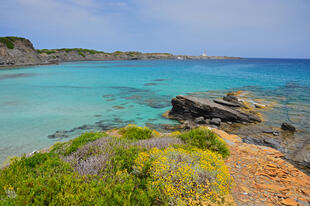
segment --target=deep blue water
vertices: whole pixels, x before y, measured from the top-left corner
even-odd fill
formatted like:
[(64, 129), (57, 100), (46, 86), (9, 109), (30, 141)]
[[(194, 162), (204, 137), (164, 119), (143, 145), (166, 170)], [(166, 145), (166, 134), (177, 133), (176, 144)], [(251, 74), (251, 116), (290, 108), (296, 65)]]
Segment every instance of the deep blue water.
[(267, 116), (271, 124), (277, 124), (283, 121), (289, 121), (297, 125), (305, 131), (304, 136), (309, 135), (310, 103), (310, 60), (268, 59), (245, 59), (241, 60), (166, 60), (144, 61), (113, 61), (64, 63), (59, 65), (39, 66), (6, 70), (0, 70), (0, 163), (8, 156), (17, 155), (49, 146), (60, 139), (51, 139), (47, 137), (57, 131), (71, 131), (66, 140), (88, 129), (97, 122), (97, 129), (119, 127), (129, 123), (134, 123), (142, 126), (148, 123), (157, 124), (176, 123), (161, 117), (162, 113), (171, 108), (170, 99), (177, 95), (195, 92), (214, 91), (222, 92), (237, 89), (244, 89), (249, 90), (259, 97), (271, 98), (275, 97), (279, 104), (276, 109), (277, 113)]

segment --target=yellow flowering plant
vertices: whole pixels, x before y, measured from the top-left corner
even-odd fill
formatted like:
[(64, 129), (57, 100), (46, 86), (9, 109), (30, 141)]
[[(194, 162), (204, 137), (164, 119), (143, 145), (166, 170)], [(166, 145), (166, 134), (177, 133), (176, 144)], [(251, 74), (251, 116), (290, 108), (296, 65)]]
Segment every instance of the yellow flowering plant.
[(176, 148), (171, 147), (161, 150), (154, 148), (146, 152), (141, 152), (135, 161), (134, 173), (141, 175), (147, 173), (150, 177), (149, 185), (154, 188), (163, 192), (167, 197), (170, 205), (192, 205), (203, 204), (206, 202), (215, 201), (222, 198), (230, 192), (232, 186), (233, 180), (228, 171), (220, 155), (211, 151), (198, 149), (186, 150), (182, 148)]

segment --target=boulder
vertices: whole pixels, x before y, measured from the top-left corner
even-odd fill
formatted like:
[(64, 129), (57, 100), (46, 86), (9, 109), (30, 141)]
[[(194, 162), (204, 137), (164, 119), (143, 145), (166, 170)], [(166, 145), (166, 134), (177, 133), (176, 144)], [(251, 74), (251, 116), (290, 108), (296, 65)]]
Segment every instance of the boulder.
[(193, 122), (189, 120), (186, 120), (183, 124), (183, 128), (186, 129), (191, 129), (196, 127), (196, 124)]
[(221, 119), (219, 118), (212, 118), (210, 122), (210, 124), (218, 126), (220, 126), (221, 122)]
[(204, 118), (205, 117), (199, 117), (197, 118), (193, 121), (197, 124), (205, 124), (206, 122)]
[(288, 123), (284, 122), (284, 124), (283, 122), (281, 126), (282, 130), (290, 131), (291, 132), (295, 132), (296, 130), (296, 128), (292, 125)]
[(172, 118), (180, 121), (185, 120), (194, 120), (198, 117), (203, 117), (206, 119), (219, 118), (223, 121), (228, 122), (237, 122), (241, 123), (244, 122), (248, 123), (261, 122), (260, 118), (253, 114), (247, 113), (242, 112), (234, 109), (214, 102), (207, 99), (193, 97), (191, 96), (185, 96), (179, 95), (172, 99), (172, 108), (169, 113), (169, 116)]

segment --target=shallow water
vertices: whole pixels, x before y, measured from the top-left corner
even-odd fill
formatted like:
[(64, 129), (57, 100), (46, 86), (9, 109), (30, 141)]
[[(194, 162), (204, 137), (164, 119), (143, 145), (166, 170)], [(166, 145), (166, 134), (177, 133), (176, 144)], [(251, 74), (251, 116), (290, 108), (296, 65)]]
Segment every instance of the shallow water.
[[(170, 124), (175, 122), (161, 117), (162, 113), (171, 108), (170, 103), (171, 98), (177, 95), (195, 92), (214, 91), (227, 91), (237, 89), (244, 89), (249, 90), (259, 97), (266, 98), (275, 97), (276, 101), (281, 102), (275, 109), (273, 113), (266, 114), (267, 118), (271, 125), (277, 125), (284, 121), (291, 122), (303, 131), (302, 135), (305, 139), (309, 138), (310, 128), (310, 60), (264, 59), (246, 59), (242, 60), (183, 60), (128, 61), (78, 62), (55, 65), (30, 67), (11, 70), (0, 70), (0, 163), (8, 156), (17, 155), (52, 145), (56, 141), (67, 140), (87, 130), (97, 130), (123, 126), (129, 123), (134, 123), (142, 126), (152, 124)], [(56, 136), (67, 138), (47, 138), (52, 135), (59, 131)]]

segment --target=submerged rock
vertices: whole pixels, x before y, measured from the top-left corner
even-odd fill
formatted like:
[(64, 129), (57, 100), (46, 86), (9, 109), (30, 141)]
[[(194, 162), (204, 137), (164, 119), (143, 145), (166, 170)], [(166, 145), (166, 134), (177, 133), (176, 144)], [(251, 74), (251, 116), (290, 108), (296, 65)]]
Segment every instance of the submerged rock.
[(281, 141), (277, 140), (279, 139), (269, 138), (260, 138), (250, 137), (246, 137), (242, 139), (243, 142), (249, 144), (253, 144), (257, 145), (270, 147), (278, 150), (282, 152), (283, 152), (283, 148), (281, 146)]
[(171, 102), (173, 107), (169, 113), (169, 116), (174, 119), (181, 120), (194, 120), (198, 117), (203, 117), (206, 119), (219, 118), (223, 121), (236, 122), (241, 122), (252, 123), (261, 121), (259, 117), (253, 114), (242, 112), (220, 104), (211, 101), (207, 99), (198, 98), (189, 96), (184, 96), (180, 95), (175, 98), (173, 98)]
[(292, 125), (288, 123), (284, 122), (285, 123), (282, 123), (281, 127), (284, 131), (285, 130), (292, 132), (295, 132), (296, 130), (296, 128)]
[(69, 132), (65, 131), (57, 131), (53, 134), (52, 135), (48, 135), (48, 138), (54, 139), (55, 138), (63, 138), (70, 137), (66, 134)]

